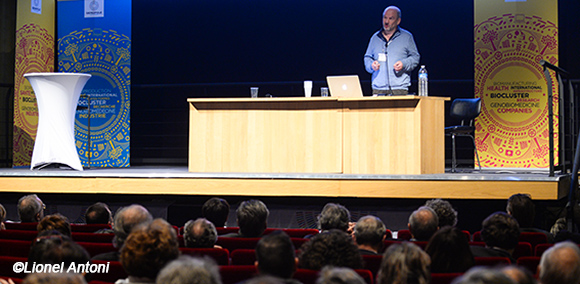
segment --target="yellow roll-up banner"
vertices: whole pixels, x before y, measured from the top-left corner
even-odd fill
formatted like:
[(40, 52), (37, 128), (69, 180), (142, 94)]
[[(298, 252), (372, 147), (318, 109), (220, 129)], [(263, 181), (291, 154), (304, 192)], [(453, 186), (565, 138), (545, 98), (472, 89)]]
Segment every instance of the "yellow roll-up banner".
[(35, 95), (30, 84), (22, 75), (32, 72), (54, 72), (55, 46), (55, 0), (18, 0), (17, 5), (15, 63), (14, 116), (13, 139), (13, 167), (25, 167), (30, 166), (31, 159), (38, 122), (38, 112)]
[[(475, 97), (482, 98), (482, 112), (476, 121), (476, 144), (479, 152), (482, 168), (545, 168), (549, 166), (548, 96), (547, 81), (544, 76), (542, 67), (539, 63), (541, 59), (558, 66), (558, 25), (557, 0), (474, 0), (475, 14), (474, 37)], [(558, 164), (558, 85), (553, 73), (554, 119), (555, 163)]]

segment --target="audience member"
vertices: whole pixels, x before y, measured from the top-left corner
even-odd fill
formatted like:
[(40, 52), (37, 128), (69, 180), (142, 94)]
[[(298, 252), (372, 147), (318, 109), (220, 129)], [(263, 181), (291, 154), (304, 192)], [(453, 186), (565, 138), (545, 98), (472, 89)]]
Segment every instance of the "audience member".
[(87, 283), (84, 278), (81, 274), (63, 273), (30, 273), (22, 282), (22, 284), (46, 284), (48, 283), (53, 284), (85, 284)]
[(73, 241), (68, 237), (63, 235), (56, 231), (45, 231), (40, 233), (38, 237), (33, 242), (29, 254), (28, 261), (31, 265), (32, 263), (43, 264), (59, 264), (64, 263), (64, 267), (69, 267), (71, 263), (78, 264), (83, 264), (89, 262), (90, 258), (88, 253), (84, 248)]
[(48, 215), (43, 218), (37, 225), (37, 230), (39, 233), (45, 231), (55, 230), (66, 236), (70, 238), (71, 236), (71, 227), (68, 218), (58, 213), (54, 214)]
[(349, 268), (339, 267), (333, 267), (327, 266), (322, 269), (316, 282), (316, 284), (366, 284), (363, 278), (357, 273), (353, 270)]
[(6, 217), (7, 213), (5, 208), (1, 203), (0, 206), (0, 230), (4, 230), (6, 229), (5, 226)]
[(211, 258), (196, 258), (189, 256), (180, 256), (180, 257), (168, 263), (159, 273), (156, 280), (156, 283), (161, 284), (222, 284), (219, 268)]
[(431, 273), (452, 273), (465, 272), (473, 266), (475, 265), (474, 257), (470, 249), (467, 236), (458, 228), (449, 226), (445, 226), (437, 231), (430, 240), (425, 250), (431, 259)]
[(222, 237), (240, 237), (247, 238), (260, 237), (267, 227), (267, 221), (269, 214), (269, 210), (263, 202), (258, 200), (250, 200), (242, 202), (236, 211), (237, 219), (237, 223), (239, 227), (239, 233), (232, 233), (223, 235)]
[(416, 210), (410, 215), (409, 220), (408, 227), (412, 235), (413, 241), (428, 241), (435, 232), (437, 231), (439, 222), (436, 212), (432, 209), (426, 206), (422, 206)]
[(439, 223), (438, 224), (439, 228), (446, 226), (456, 226), (458, 219), (458, 213), (452, 206), (450, 202), (437, 198), (439, 199), (434, 199), (426, 201), (425, 206), (430, 208), (434, 210), (437, 214)]
[[(134, 227), (143, 224), (147, 224), (151, 222), (153, 218), (147, 209), (140, 205), (134, 204), (127, 207), (120, 208), (115, 215), (113, 225), (113, 229), (115, 236), (113, 240), (113, 244), (118, 250), (121, 249), (127, 237), (131, 232)], [(119, 251), (114, 251), (97, 255), (92, 258), (94, 260), (115, 261), (119, 261), (120, 256)]]
[(503, 273), (511, 279), (517, 284), (536, 284), (537, 282), (531, 272), (524, 268), (513, 264), (512, 265), (506, 266), (501, 269), (502, 274)]
[(216, 247), (217, 236), (217, 232), (215, 226), (209, 221), (203, 218), (199, 218), (195, 220), (189, 220), (184, 226), (184, 234), (183, 234), (185, 246), (191, 248), (212, 248)]
[(18, 202), (17, 209), (19, 218), (21, 222), (26, 223), (30, 223), (39, 222), (44, 216), (44, 212), (45, 206), (41, 199), (35, 194), (30, 194), (32, 195), (27, 195), (20, 198)]
[(178, 242), (176, 233), (172, 226), (163, 219), (155, 219), (149, 224), (136, 227), (128, 236), (120, 252), (120, 260), (121, 264), (128, 275), (128, 279), (120, 279), (115, 283), (119, 284), (144, 282), (146, 283), (154, 282), (159, 272), (165, 265), (179, 256)]
[(295, 248), (289, 236), (282, 231), (275, 231), (262, 237), (256, 247), (257, 266), (259, 274), (272, 276), (281, 279), (285, 283), (297, 283), (297, 281), (291, 279), (295, 271), (296, 267), (297, 259), (295, 255)]
[(229, 203), (225, 199), (214, 197), (205, 202), (202, 207), (202, 216), (206, 219), (211, 222), (216, 226), (221, 227), (225, 227), (229, 215), (230, 207)]
[(538, 267), (539, 273), (539, 279), (542, 284), (576, 284), (580, 283), (580, 249), (577, 244), (567, 241), (565, 242), (558, 243), (543, 253)]
[(350, 221), (351, 217), (349, 210), (345, 207), (339, 204), (331, 203), (327, 203), (323, 208), (318, 218), (318, 224), (319, 230), (324, 231), (335, 229), (350, 233), (349, 229), (351, 225)]
[(515, 218), (503, 212), (494, 212), (482, 222), (481, 236), (486, 245), (485, 247), (479, 246), (470, 246), (474, 257), (509, 257), (513, 264), (517, 261), (511, 256), (518, 243), (519, 235), (519, 226)]
[(383, 222), (378, 218), (374, 216), (365, 216), (359, 219), (354, 228), (353, 238), (359, 249), (360, 255), (379, 255), (379, 253), (382, 249), (383, 245), (386, 235), (386, 228)]
[(394, 244), (388, 247), (388, 248), (383, 255), (383, 259), (377, 276), (377, 284), (428, 284), (430, 281), (430, 258), (423, 250), (413, 243), (408, 242), (404, 242), (399, 244)]
[(548, 242), (553, 243), (554, 239), (551, 233), (534, 227), (535, 211), (535, 206), (529, 194), (520, 194), (515, 194), (509, 197), (507, 202), (506, 211), (509, 215), (513, 216), (517, 221), (520, 228), (520, 232), (540, 232), (546, 235)]
[(317, 234), (307, 242), (303, 244), (300, 250), (299, 261), (299, 268), (319, 270), (328, 265), (339, 267), (348, 267), (354, 269), (362, 268), (362, 258), (351, 236), (343, 231), (334, 229)]
[(513, 280), (500, 271), (501, 270), (490, 268), (477, 266), (465, 272), (466, 273), (452, 281), (452, 284), (516, 284)]
[(113, 221), (111, 212), (107, 204), (100, 202), (98, 202), (86, 208), (85, 215), (86, 224), (107, 224), (112, 225)]

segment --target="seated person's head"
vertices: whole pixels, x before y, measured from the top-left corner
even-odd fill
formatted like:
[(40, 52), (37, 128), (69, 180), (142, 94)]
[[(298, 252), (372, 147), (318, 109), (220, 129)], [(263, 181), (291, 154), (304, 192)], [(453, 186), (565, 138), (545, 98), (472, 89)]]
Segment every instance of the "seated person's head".
[(433, 234), (437, 231), (439, 222), (438, 217), (435, 211), (429, 207), (423, 206), (412, 213), (409, 218), (409, 222), (408, 226), (411, 233), (416, 240), (421, 241), (428, 241)]
[(85, 213), (85, 219), (87, 224), (112, 224), (112, 215), (110, 210), (107, 204), (100, 202), (98, 202), (88, 207)]
[(129, 276), (129, 280), (138, 281), (148, 281), (155, 280), (159, 271), (170, 261), (176, 259), (179, 255), (178, 242), (176, 233), (172, 226), (162, 219), (154, 219), (151, 223), (142, 225), (135, 228), (128, 236), (120, 252), (120, 261), (123, 267)]
[(348, 267), (354, 269), (358, 269), (362, 267), (362, 258), (360, 253), (351, 236), (345, 232), (334, 229), (317, 234), (313, 237), (300, 248), (299, 267), (306, 269), (319, 270), (328, 265), (339, 267)]
[(504, 212), (494, 212), (482, 222), (481, 236), (487, 247), (495, 247), (510, 251), (514, 249), (518, 243), (520, 231), (519, 230), (519, 226), (515, 218)]
[(458, 212), (452, 207), (451, 203), (445, 200), (439, 199), (428, 200), (425, 204), (425, 206), (430, 208), (434, 210), (438, 216), (439, 226), (441, 228), (445, 226), (456, 226), (458, 219)]
[(445, 226), (437, 231), (431, 238), (425, 250), (431, 259), (431, 272), (442, 273), (463, 273), (475, 265), (475, 261), (469, 246), (468, 238), (461, 230), (455, 227)]
[(44, 204), (36, 194), (32, 194), (24, 196), (19, 199), (17, 208), (19, 217), (21, 222), (25, 223), (34, 222), (39, 222), (44, 216)]
[(202, 207), (202, 216), (206, 219), (211, 222), (218, 227), (223, 227), (226, 223), (229, 215), (230, 207), (229, 203), (225, 199), (214, 197), (205, 202)]
[(48, 284), (46, 283), (55, 284), (85, 284), (87, 283), (84, 278), (82, 274), (64, 273), (30, 273), (22, 282), (22, 284)]
[(380, 251), (382, 247), (386, 232), (386, 228), (383, 222), (378, 218), (374, 216), (365, 216), (359, 219), (355, 226), (354, 231), (354, 239), (360, 249), (361, 245), (369, 246), (376, 252)]
[(184, 238), (185, 246), (191, 248), (213, 248), (217, 240), (217, 232), (215, 226), (209, 221), (203, 218), (199, 218), (195, 220), (189, 220), (184, 226)]
[(452, 284), (517, 284), (515, 282), (503, 273), (498, 269), (490, 268), (488, 267), (476, 266), (467, 271), (466, 273), (458, 277), (452, 281)]
[(6, 229), (4, 223), (6, 219), (6, 215), (7, 213), (5, 208), (1, 203), (0, 206), (0, 230)]
[(219, 268), (211, 258), (200, 258), (188, 256), (180, 256), (180, 257), (168, 263), (159, 273), (157, 277), (156, 283), (187, 283), (222, 284)]
[(281, 231), (275, 231), (262, 237), (256, 247), (256, 254), (259, 273), (273, 276), (285, 279), (291, 278), (295, 270), (296, 263), (295, 248), (289, 236), (285, 233)]
[(508, 198), (506, 209), (507, 213), (515, 218), (519, 224), (520, 228), (532, 228), (534, 223), (535, 215), (535, 206), (529, 194), (514, 194)]
[(388, 284), (392, 283), (403, 284), (428, 284), (430, 281), (430, 258), (423, 250), (413, 243), (407, 242), (390, 245), (383, 255), (383, 259), (377, 276), (377, 284)]
[(365, 280), (356, 272), (350, 268), (338, 267), (333, 267), (327, 266), (322, 269), (316, 282), (316, 284), (366, 284)]
[(515, 264), (511, 264), (511, 265), (501, 268), (501, 272), (507, 276), (511, 279), (517, 284), (536, 284), (537, 282), (536, 280), (532, 274), (529, 270), (523, 267), (519, 266)]
[(556, 244), (542, 254), (538, 269), (540, 282), (543, 284), (576, 284), (580, 282), (580, 249), (577, 244), (568, 241), (564, 241)]
[(131, 232), (133, 228), (141, 224), (148, 224), (154, 219), (147, 209), (140, 205), (134, 204), (127, 207), (123, 207), (118, 210), (114, 217), (113, 230), (115, 235), (114, 240), (114, 244), (117, 248), (121, 248), (124, 242), (127, 237)]
[(265, 204), (261, 201), (257, 200), (249, 200), (242, 202), (236, 211), (237, 219), (237, 223), (240, 229), (240, 233), (245, 237), (257, 237), (261, 236), (264, 231), (267, 227), (267, 220), (269, 215), (269, 211)]
[(59, 264), (64, 263), (65, 267), (69, 267), (71, 263), (79, 264), (88, 262), (90, 259), (89, 255), (85, 249), (66, 236), (63, 235), (56, 231), (42, 231), (39, 235), (33, 242), (29, 253), (28, 262), (32, 264), (35, 262), (38, 264)]
[(55, 214), (47, 215), (38, 223), (37, 228), (38, 232), (46, 231), (55, 230), (68, 237), (71, 237), (71, 227), (68, 218), (58, 213)]
[(339, 204), (332, 203), (328, 203), (323, 207), (322, 211), (318, 217), (318, 223), (319, 229), (323, 231), (326, 230), (337, 229), (346, 232), (349, 226), (351, 216), (349, 210), (345, 207)]

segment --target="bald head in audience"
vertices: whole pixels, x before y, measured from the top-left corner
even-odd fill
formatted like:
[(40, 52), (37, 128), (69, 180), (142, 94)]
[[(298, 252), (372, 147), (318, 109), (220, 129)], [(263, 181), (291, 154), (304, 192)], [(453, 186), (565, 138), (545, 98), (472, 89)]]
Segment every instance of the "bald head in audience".
[(420, 241), (428, 241), (433, 234), (439, 229), (438, 225), (439, 221), (436, 212), (432, 209), (426, 206), (422, 206), (415, 211), (410, 215), (409, 220), (408, 227), (415, 240)]
[(25, 223), (34, 222), (39, 222), (44, 216), (44, 204), (40, 198), (35, 194), (33, 194), (24, 196), (19, 199), (17, 208), (19, 217), (21, 222)]
[(184, 241), (186, 247), (195, 248), (214, 248), (215, 244), (217, 240), (217, 231), (214, 225), (209, 221), (203, 218), (199, 218), (195, 220), (189, 220), (184, 226)]
[(580, 283), (580, 249), (577, 244), (568, 241), (564, 242), (558, 243), (548, 250), (542, 255), (539, 267), (539, 279), (542, 284), (576, 284)]

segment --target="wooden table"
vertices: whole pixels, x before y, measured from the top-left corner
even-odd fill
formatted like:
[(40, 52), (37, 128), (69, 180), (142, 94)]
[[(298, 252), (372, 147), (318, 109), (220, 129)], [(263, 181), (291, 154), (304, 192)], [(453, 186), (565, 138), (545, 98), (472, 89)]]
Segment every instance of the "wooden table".
[(390, 97), (338, 98), (329, 97), (253, 98), (188, 99), (190, 110), (189, 157), (189, 172), (316, 173), (371, 174), (427, 174), (444, 173), (444, 102), (450, 98), (437, 97), (396, 96)]

